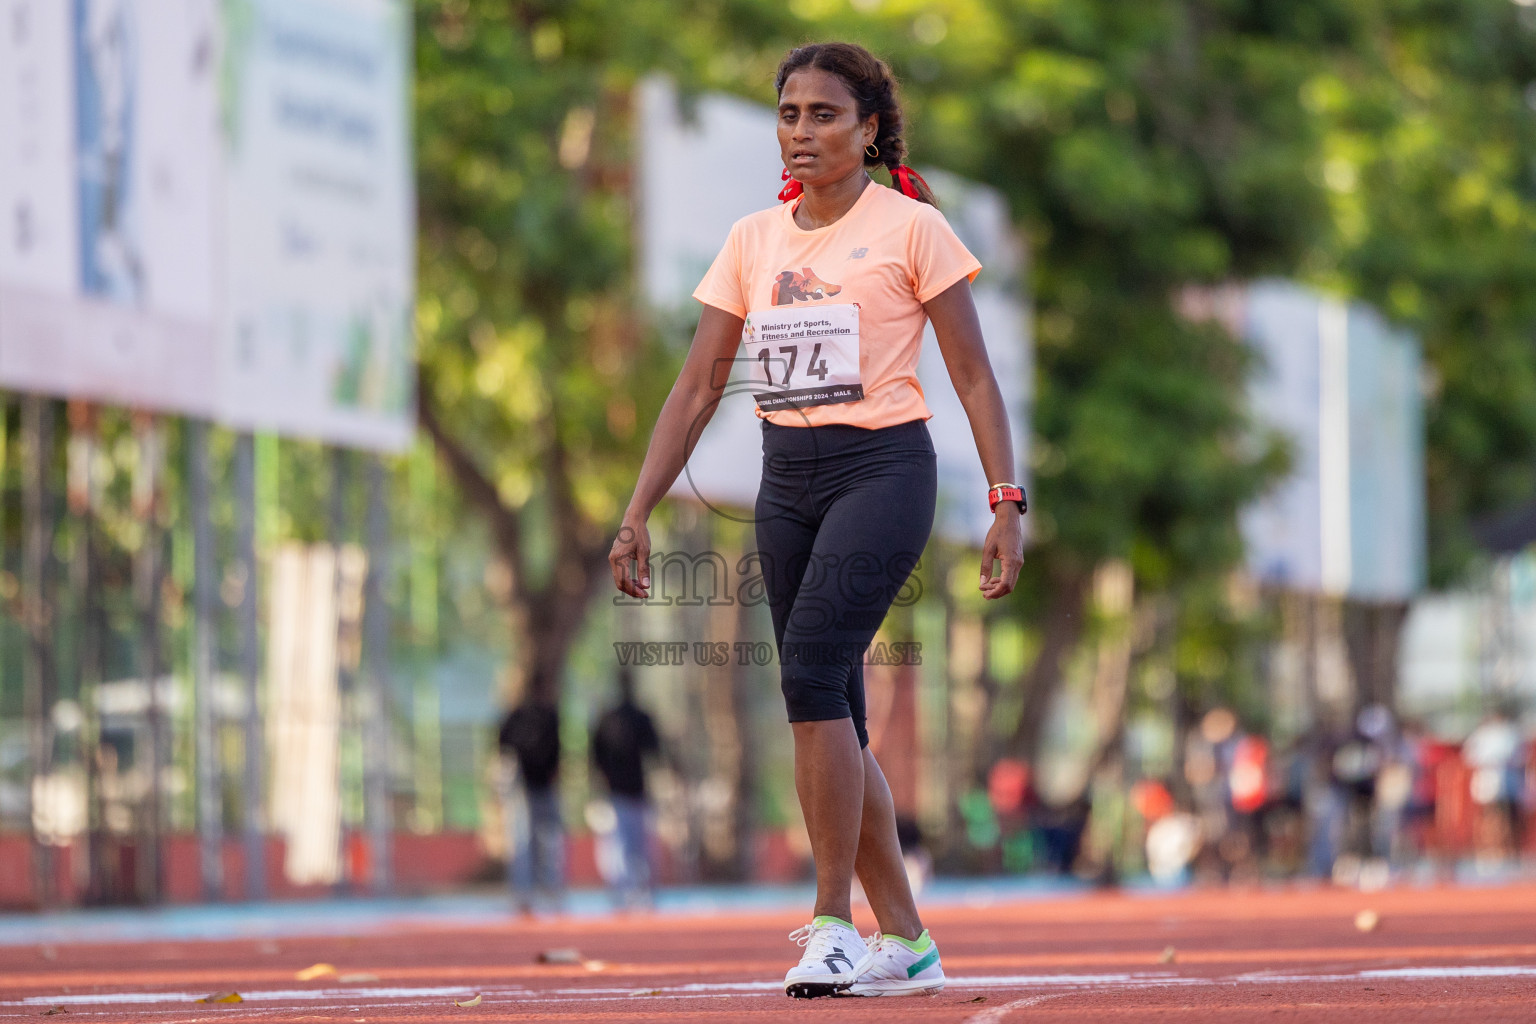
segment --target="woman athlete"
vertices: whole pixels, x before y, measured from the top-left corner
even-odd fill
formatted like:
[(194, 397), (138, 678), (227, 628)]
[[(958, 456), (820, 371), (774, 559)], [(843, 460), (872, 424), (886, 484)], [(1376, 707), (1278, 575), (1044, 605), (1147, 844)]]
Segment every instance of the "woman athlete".
[[(932, 321), (948, 372), (966, 411), (988, 479), (994, 514), (982, 555), (979, 590), (989, 600), (1011, 593), (1021, 567), (1023, 494), (1013, 483), (1014, 461), (1006, 410), (988, 359), (969, 285), (981, 266), (952, 232), (921, 179), (907, 168), (895, 82), (885, 64), (857, 45), (830, 42), (793, 49), (777, 70), (778, 138), (786, 171), (785, 204), (739, 220), (695, 295), (705, 306), (679, 378), (662, 409), (610, 558), (615, 586), (626, 595), (647, 598), (650, 586), (648, 516), (676, 479), (725, 390), (722, 372), (745, 346), (763, 429), (763, 475), (756, 507), (757, 540), (779, 653), (782, 687), (794, 736), (796, 785), (816, 864), (817, 893), (813, 921), (790, 935), (806, 949), (784, 980), (790, 996), (912, 994), (938, 991), (945, 983), (937, 948), (921, 921), (904, 871), (890, 789), (867, 743), (862, 665), (865, 650), (927, 543), (934, 516), (937, 463), (925, 422), (929, 415), (916, 374), (925, 322)], [(880, 929), (868, 945), (851, 924), (851, 883), (857, 872)], [(882, 163), (891, 170), (896, 189), (875, 185), (866, 170)]]

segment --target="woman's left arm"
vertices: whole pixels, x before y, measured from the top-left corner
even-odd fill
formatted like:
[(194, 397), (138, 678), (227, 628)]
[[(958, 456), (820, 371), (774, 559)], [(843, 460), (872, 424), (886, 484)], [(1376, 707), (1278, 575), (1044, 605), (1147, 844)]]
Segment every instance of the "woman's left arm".
[[(923, 305), (931, 321), (948, 373), (966, 412), (989, 484), (1016, 482), (1016, 470), (1006, 407), (989, 361), (968, 280), (963, 279)], [(981, 561), (980, 590), (987, 599), (997, 599), (1010, 593), (1016, 584), (1023, 558), (1021, 510), (1015, 502), (1005, 501), (997, 504), (994, 520), (987, 534)], [(994, 562), (1001, 561), (1001, 574), (994, 574)]]

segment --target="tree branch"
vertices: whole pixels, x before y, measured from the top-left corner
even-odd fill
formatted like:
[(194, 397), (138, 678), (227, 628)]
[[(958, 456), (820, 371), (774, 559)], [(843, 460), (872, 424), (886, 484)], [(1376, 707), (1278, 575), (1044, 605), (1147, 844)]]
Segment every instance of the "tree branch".
[(430, 382), (425, 373), (418, 372), (418, 421), (433, 441), (438, 456), (453, 477), (467, 501), (486, 517), (496, 544), (511, 569), (511, 597), (514, 603), (524, 601), (530, 597), (524, 585), (522, 527), (516, 512), (505, 505), (494, 482), (486, 475), (472, 455), (443, 425), (436, 411)]

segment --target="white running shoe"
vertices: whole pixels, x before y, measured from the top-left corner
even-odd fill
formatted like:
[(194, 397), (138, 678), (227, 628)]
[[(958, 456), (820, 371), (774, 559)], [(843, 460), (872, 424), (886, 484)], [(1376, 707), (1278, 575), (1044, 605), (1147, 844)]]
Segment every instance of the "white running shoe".
[(872, 947), (864, 959), (856, 966), (854, 983), (837, 994), (853, 996), (886, 996), (934, 994), (942, 990), (946, 982), (937, 947), (926, 930), (912, 943), (889, 936), (871, 936)]
[(787, 972), (784, 983), (786, 994), (796, 998), (810, 998), (831, 995), (851, 984), (855, 976), (855, 967), (868, 956), (869, 951), (863, 938), (846, 922), (831, 916), (819, 916), (810, 923), (790, 933), (789, 938), (806, 949), (799, 963)]

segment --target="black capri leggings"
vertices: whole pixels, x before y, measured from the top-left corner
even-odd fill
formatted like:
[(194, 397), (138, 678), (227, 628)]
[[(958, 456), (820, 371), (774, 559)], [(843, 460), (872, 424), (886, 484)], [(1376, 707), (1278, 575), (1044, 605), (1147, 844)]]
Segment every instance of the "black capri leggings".
[(781, 666), (781, 683), (790, 722), (852, 719), (862, 748), (868, 744), (863, 673), (864, 653), (923, 551), (933, 526), (936, 494), (936, 457), (926, 425), (920, 420), (875, 430), (845, 425), (780, 426), (763, 420), (763, 476), (756, 504), (756, 533)]

